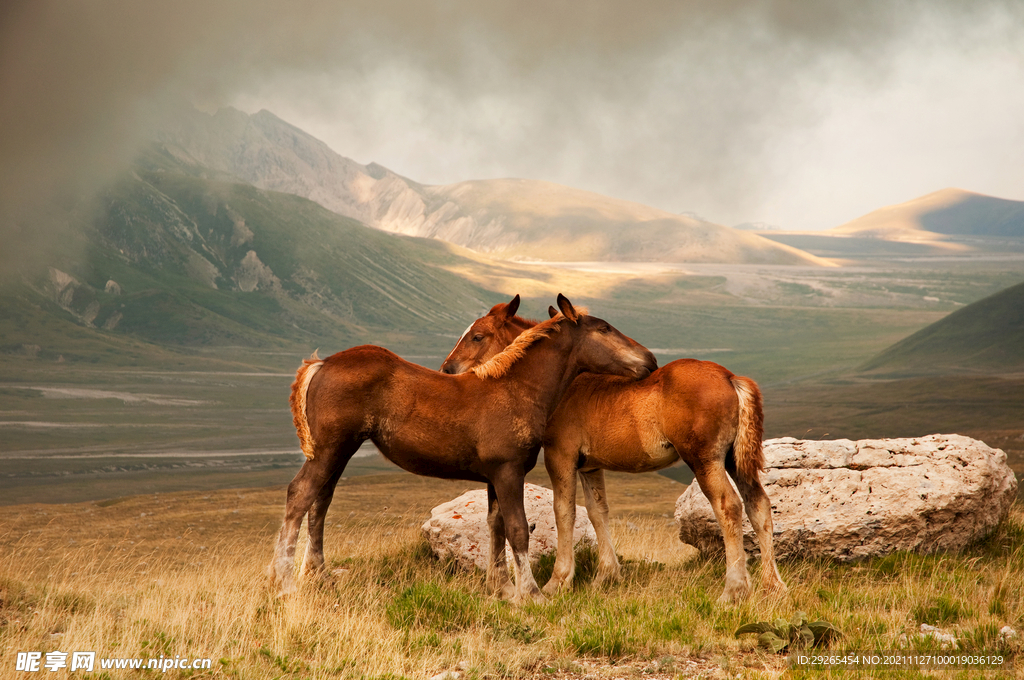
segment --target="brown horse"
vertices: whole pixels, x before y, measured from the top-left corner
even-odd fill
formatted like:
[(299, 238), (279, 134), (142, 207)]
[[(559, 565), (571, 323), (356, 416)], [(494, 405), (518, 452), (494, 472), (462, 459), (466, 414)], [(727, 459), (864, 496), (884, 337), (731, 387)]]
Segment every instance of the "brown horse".
[[(524, 476), (536, 463), (545, 426), (566, 388), (581, 371), (598, 371), (642, 379), (657, 367), (653, 354), (600, 319), (579, 313), (565, 297), (557, 296), (562, 315), (535, 326), (474, 371), (454, 377), (415, 365), (378, 346), (359, 346), (320, 360), (314, 356), (298, 370), (291, 394), (292, 413), (306, 461), (288, 488), (285, 517), (268, 571), (283, 594), (294, 590), (293, 567), (296, 542), (303, 516), (309, 513), (309, 542), (303, 565), (303, 574), (323, 570), (323, 521), (338, 481), (349, 459), (366, 439), (370, 439), (387, 458), (404, 469), (419, 475), (486, 482), (488, 491), (491, 546), (487, 583), (497, 595), (517, 601), (542, 598), (528, 561), (529, 528), (523, 504)], [(512, 547), (517, 579), (513, 589), (505, 562), (506, 536)]]
[[(543, 592), (552, 594), (572, 583), (575, 567), (573, 540), (577, 472), (583, 487), (586, 506), (598, 537), (599, 561), (597, 583), (620, 578), (619, 566), (608, 528), (608, 508), (603, 471), (646, 472), (664, 468), (681, 459), (689, 465), (714, 511), (724, 536), (727, 566), (723, 603), (743, 600), (751, 590), (742, 538), (742, 505), (729, 481), (731, 475), (739, 490), (761, 547), (761, 586), (770, 591), (786, 590), (774, 560), (771, 503), (758, 478), (763, 465), (762, 440), (763, 423), (762, 400), (757, 384), (712, 362), (683, 359), (666, 364), (639, 382), (606, 375), (581, 375), (571, 384), (550, 420), (544, 440), (544, 461), (553, 486), (558, 545), (555, 568)], [(459, 373), (489, 360), (534, 323), (516, 316), (519, 303), (518, 295), (508, 305), (499, 305), (472, 324), (442, 365), (442, 372)]]

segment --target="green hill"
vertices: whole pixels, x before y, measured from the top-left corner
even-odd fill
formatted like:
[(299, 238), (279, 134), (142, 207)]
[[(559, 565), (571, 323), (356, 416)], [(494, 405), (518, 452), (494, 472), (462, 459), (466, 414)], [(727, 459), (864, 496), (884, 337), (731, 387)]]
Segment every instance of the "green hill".
[(1004, 373), (1024, 370), (1024, 282), (962, 308), (886, 349), (862, 367), (864, 371), (902, 375), (929, 375), (965, 372), (995, 372)]
[(445, 269), (465, 263), (447, 244), (432, 240), (387, 234), (327, 210), (307, 199), (202, 176), (210, 174), (152, 150), (88, 209), (79, 207), (67, 216), (74, 228), (46, 267), (22, 272), (21, 281), (0, 291), (0, 328), (4, 352), (48, 356), (93, 352), (103, 346), (125, 347), (116, 338), (185, 347), (228, 346), (259, 347), (301, 344), (338, 348), (367, 341), (383, 342), (391, 335), (438, 335), (464, 323), (465, 309), (482, 309), (502, 298)]

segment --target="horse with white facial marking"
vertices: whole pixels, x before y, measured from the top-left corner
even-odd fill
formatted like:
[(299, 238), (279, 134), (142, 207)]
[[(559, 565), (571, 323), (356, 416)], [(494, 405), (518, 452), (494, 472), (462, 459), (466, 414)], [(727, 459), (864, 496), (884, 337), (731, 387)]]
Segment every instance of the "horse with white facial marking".
[[(548, 423), (544, 444), (544, 461), (553, 487), (558, 546), (554, 571), (543, 592), (551, 594), (572, 584), (575, 568), (573, 537), (577, 473), (583, 486), (586, 506), (598, 538), (599, 562), (596, 582), (620, 579), (620, 569), (608, 529), (608, 509), (603, 471), (646, 472), (664, 468), (681, 459), (688, 464), (711, 504), (723, 533), (727, 565), (726, 582), (721, 601), (734, 602), (744, 599), (751, 592), (742, 537), (742, 516), (744, 505), (761, 547), (761, 587), (772, 592), (786, 590), (774, 560), (771, 503), (758, 478), (764, 464), (762, 449), (763, 415), (761, 393), (753, 380), (735, 375), (713, 362), (682, 359), (666, 364), (641, 381), (626, 380), (610, 375), (581, 374), (568, 389)], [(470, 327), (442, 365), (441, 371), (456, 374), (486, 362), (534, 324), (515, 315), (520, 302), (518, 294), (509, 304), (498, 305)], [(738, 498), (727, 477), (733, 478), (744, 501)]]
[[(298, 370), (291, 394), (292, 414), (306, 461), (288, 488), (285, 517), (268, 571), (282, 593), (294, 591), (293, 568), (296, 542), (303, 515), (309, 514), (309, 540), (302, 573), (323, 570), (323, 521), (337, 484), (348, 461), (366, 438), (372, 441), (385, 457), (404, 469), (419, 475), (486, 482), (488, 491), (491, 548), (487, 583), (497, 595), (517, 601), (542, 599), (528, 562), (529, 530), (523, 502), (524, 476), (536, 463), (545, 426), (566, 388), (582, 371), (606, 372), (635, 379), (646, 376), (657, 367), (653, 354), (600, 319), (579, 313), (564, 296), (557, 296), (561, 314), (530, 329), (476, 370), (453, 377), (408, 362), (378, 346), (359, 346), (320, 360), (314, 356)], [(505, 562), (506, 537), (511, 545), (517, 577), (513, 588)]]

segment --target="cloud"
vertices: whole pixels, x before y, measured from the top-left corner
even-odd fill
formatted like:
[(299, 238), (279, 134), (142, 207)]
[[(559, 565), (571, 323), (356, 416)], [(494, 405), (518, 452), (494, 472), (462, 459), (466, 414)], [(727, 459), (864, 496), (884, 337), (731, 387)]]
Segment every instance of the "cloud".
[[(7, 3), (0, 18), (0, 229), (5, 265), (22, 256), (30, 237), (50, 234), (31, 225), (40, 206), (95, 190), (122, 168), (179, 98), (209, 107), (233, 103), (252, 110), (263, 106), (325, 139), (339, 152), (365, 162), (375, 160), (418, 180), (437, 183), (489, 176), (518, 176), (548, 179), (680, 211), (693, 210), (724, 223), (753, 219), (795, 221), (808, 210), (818, 216), (836, 214), (800, 186), (822, 184), (831, 201), (843, 202), (844, 192), (874, 195), (851, 185), (866, 178), (819, 160), (838, 151), (848, 167), (871, 169), (843, 129), (871, 138), (867, 150), (882, 154), (933, 107), (949, 107), (944, 91), (982, 99), (977, 107), (950, 107), (939, 132), (963, 145), (985, 142), (971, 157), (971, 166), (983, 166), (989, 149), (1004, 151), (987, 174), (998, 177), (1012, 157), (994, 129), (976, 137), (963, 131), (983, 126), (1009, 130), (1023, 113), (1019, 90), (1024, 12), (1016, 2), (708, 2), (661, 0), (635, 4), (598, 0), (594, 2), (298, 2), (285, 5), (264, 0), (158, 3), (37, 0)], [(919, 134), (900, 173), (945, 182), (935, 168), (954, 166), (957, 148), (927, 149), (928, 139)], [(1004, 65), (988, 90), (962, 85), (996, 63)], [(938, 61), (949, 77), (915, 84), (916, 71)], [(978, 109), (1010, 111), (1007, 115), (976, 116)], [(807, 202), (803, 212), (784, 192)], [(975, 175), (959, 174), (955, 181), (970, 182)]]

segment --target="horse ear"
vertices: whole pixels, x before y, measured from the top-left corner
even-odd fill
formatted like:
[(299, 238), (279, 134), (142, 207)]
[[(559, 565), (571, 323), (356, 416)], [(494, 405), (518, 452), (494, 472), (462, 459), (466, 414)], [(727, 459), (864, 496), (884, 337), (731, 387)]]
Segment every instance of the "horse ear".
[(520, 297), (517, 293), (514, 298), (508, 303), (498, 303), (491, 308), (487, 314), (489, 316), (502, 317), (503, 322), (515, 316), (520, 304)]
[(579, 316), (572, 304), (565, 296), (559, 293), (557, 300), (558, 307), (562, 314), (573, 324), (577, 324)]
[(549, 318), (553, 318), (559, 314), (558, 310), (556, 310), (554, 306), (549, 306), (548, 310)]
[(512, 300), (508, 303), (506, 307), (505, 314), (506, 320), (515, 316), (520, 305), (521, 300), (519, 294), (516, 294)]

